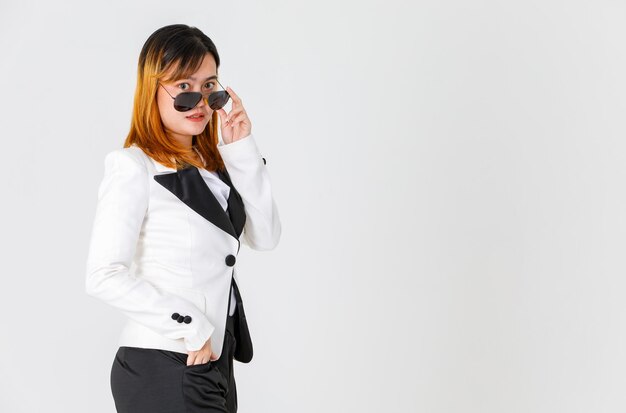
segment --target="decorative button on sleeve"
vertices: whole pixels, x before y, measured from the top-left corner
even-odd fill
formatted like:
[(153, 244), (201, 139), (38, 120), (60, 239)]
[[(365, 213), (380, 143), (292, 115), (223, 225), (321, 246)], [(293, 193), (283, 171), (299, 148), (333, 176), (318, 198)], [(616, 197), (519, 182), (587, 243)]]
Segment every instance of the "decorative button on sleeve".
[(192, 321), (192, 317), (188, 315), (186, 316), (181, 315), (177, 312), (172, 314), (171, 318), (179, 323), (185, 322), (184, 323), (188, 324)]

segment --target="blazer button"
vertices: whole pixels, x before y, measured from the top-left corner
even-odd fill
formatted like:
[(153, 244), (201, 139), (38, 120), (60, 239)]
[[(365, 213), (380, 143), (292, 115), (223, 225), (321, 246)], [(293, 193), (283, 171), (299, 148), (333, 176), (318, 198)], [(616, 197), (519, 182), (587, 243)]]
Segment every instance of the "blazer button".
[(177, 320), (180, 315), (178, 314), (180, 313), (176, 313), (176, 312), (172, 314), (171, 317), (173, 320)]
[(226, 255), (225, 261), (226, 265), (231, 266), (231, 267), (235, 264), (236, 260), (235, 256), (231, 254), (230, 253), (227, 257)]
[(177, 320), (178, 323), (182, 323), (184, 321), (184, 317), (181, 315), (180, 314)]
[(263, 158), (263, 163), (266, 164), (266, 160), (263, 156), (262, 160)]
[(189, 316), (185, 316), (183, 320), (185, 322), (183, 323), (189, 324), (192, 320), (193, 319)]

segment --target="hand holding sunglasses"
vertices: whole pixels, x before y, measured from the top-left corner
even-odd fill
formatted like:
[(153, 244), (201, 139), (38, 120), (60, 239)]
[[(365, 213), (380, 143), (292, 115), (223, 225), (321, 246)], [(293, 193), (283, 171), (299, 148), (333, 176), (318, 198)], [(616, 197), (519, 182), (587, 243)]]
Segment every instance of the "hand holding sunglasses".
[(232, 99), (232, 109), (228, 114), (221, 108), (217, 110), (221, 123), (221, 132), (222, 138), (225, 144), (231, 143), (248, 136), (251, 132), (251, 123), (239, 97), (230, 87), (227, 87), (227, 92)]
[[(174, 97), (167, 90), (163, 85), (161, 85), (172, 99), (174, 99), (174, 107), (177, 111), (184, 112), (191, 110), (204, 98), (211, 109), (218, 112), (221, 122), (221, 133), (224, 143), (228, 144), (248, 136), (251, 132), (251, 124), (246, 112), (238, 95), (229, 87), (224, 90), (211, 92), (206, 96), (199, 92), (183, 92)], [(231, 96), (233, 101), (231, 111), (227, 114), (223, 108)], [(223, 87), (218, 80), (218, 84)]]

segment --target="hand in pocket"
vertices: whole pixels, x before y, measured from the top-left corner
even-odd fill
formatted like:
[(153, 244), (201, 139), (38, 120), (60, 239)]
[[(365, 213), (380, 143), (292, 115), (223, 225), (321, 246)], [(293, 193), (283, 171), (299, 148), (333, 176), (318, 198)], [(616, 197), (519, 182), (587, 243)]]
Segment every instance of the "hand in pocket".
[(209, 362), (217, 359), (211, 348), (211, 338), (210, 336), (201, 349), (197, 351), (188, 351), (187, 366), (194, 365), (205, 364)]

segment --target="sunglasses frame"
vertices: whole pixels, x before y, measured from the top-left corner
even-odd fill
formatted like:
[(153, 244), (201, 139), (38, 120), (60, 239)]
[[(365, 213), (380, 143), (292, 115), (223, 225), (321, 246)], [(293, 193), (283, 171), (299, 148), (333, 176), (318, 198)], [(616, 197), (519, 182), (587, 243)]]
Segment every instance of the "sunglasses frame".
[[(205, 97), (204, 93), (198, 92), (182, 92), (176, 95), (177, 96), (172, 96), (165, 86), (159, 82), (159, 84), (174, 101), (174, 107), (177, 111), (182, 112), (186, 112), (192, 110), (202, 99), (206, 99), (207, 103), (211, 109), (216, 110), (223, 108), (231, 97), (230, 95), (216, 77), (217, 83), (221, 86), (223, 90), (211, 92)], [(197, 100), (193, 106), (183, 110), (181, 110), (177, 107), (176, 100), (181, 96), (199, 96)], [(211, 95), (215, 94), (226, 94), (226, 99), (222, 105), (212, 106)], [(177, 106), (181, 106), (180, 104)]]

